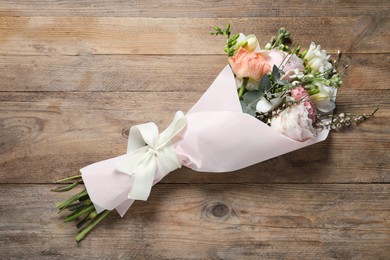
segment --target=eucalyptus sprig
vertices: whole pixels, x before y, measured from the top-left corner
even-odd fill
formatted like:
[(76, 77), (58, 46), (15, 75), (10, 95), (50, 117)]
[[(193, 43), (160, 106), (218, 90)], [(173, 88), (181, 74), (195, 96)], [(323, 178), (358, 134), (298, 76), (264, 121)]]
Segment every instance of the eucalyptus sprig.
[[(293, 86), (290, 82), (281, 79), (283, 71), (275, 65), (274, 65), (271, 72), (262, 76), (257, 89), (248, 91), (241, 95), (241, 97), (239, 92), (240, 101), (243, 111), (251, 115), (256, 116), (256, 105), (258, 101), (262, 98), (266, 98), (267, 99), (275, 97), (275, 93), (281, 93), (280, 98), (285, 101), (285, 96), (287, 92)], [(283, 101), (279, 104), (281, 105), (285, 102)]]
[(230, 26), (230, 24), (227, 24), (225, 28), (225, 30), (223, 30), (219, 27), (216, 26), (214, 27), (213, 28), (214, 31), (209, 34), (214, 35), (225, 35), (226, 37), (227, 44), (224, 49), (224, 50), (228, 55), (229, 57), (234, 55), (235, 51), (241, 46), (244, 44), (244, 45), (247, 43), (240, 43), (240, 46), (237, 46), (237, 39), (239, 38), (239, 34), (236, 34), (231, 37)]
[[(64, 221), (69, 222), (82, 219), (75, 225), (80, 231), (75, 238), (77, 242), (79, 242), (84, 239), (87, 234), (99, 223), (112, 211), (106, 210), (100, 213), (97, 212), (93, 205), (85, 188), (83, 190), (63, 201), (56, 203), (56, 207), (57, 207), (60, 213), (65, 210), (72, 212), (68, 215), (67, 215)], [(67, 184), (52, 190), (54, 192), (64, 192), (69, 191), (80, 185), (84, 185), (81, 175), (76, 175), (57, 181), (56, 183), (60, 184), (68, 182), (73, 181), (71, 184)]]

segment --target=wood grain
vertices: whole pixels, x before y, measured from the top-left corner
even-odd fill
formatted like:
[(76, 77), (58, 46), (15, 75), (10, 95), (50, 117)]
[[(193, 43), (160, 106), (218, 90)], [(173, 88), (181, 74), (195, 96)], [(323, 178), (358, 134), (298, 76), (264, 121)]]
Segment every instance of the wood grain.
[[(151, 121), (155, 122), (162, 130), (168, 125), (177, 110), (187, 111), (199, 99), (201, 92), (131, 92), (127, 93), (105, 92), (82, 93), (76, 92), (1, 92), (0, 97), (0, 140), (0, 165), (2, 169), (0, 176), (0, 183), (37, 183), (50, 182), (68, 175), (75, 175), (80, 168), (91, 163), (123, 154), (126, 149), (127, 141), (123, 133), (127, 131), (129, 126)], [(390, 148), (390, 93), (379, 90), (362, 91), (345, 89), (338, 94), (338, 111), (350, 111), (354, 113), (369, 113), (379, 106), (380, 109), (372, 120), (344, 133), (333, 133), (325, 143), (313, 146), (229, 175), (230, 179), (221, 174), (216, 177), (207, 174), (200, 174), (185, 170), (180, 170), (171, 177), (167, 176), (167, 182), (252, 182), (385, 182), (390, 180), (390, 156), (388, 152)], [(300, 171), (303, 163), (306, 171)]]
[[(109, 55), (53, 56), (12, 56), (1, 56), (0, 63), (0, 91), (93, 91), (112, 92), (116, 91), (123, 92), (133, 91), (140, 92), (164, 92), (168, 91), (189, 92), (204, 92), (227, 63), (226, 55), (187, 55), (183, 56), (171, 55)], [(342, 88), (367, 90), (378, 89), (386, 90), (390, 89), (390, 84), (384, 84), (388, 79), (388, 71), (390, 71), (390, 54), (345, 54), (341, 63), (350, 65), (343, 76), (344, 84)]]
[[(390, 254), (390, 121), (389, 63), (390, 41), (390, 2), (386, 0), (317, 1), (213, 0), (125, 1), (65, 0), (2, 0), (0, 4), (0, 259), (247, 259), (388, 259)], [(337, 112), (369, 113), (376, 108), (381, 108), (372, 120), (348, 131), (332, 133), (326, 141), (235, 172), (218, 174), (200, 173), (184, 168), (174, 171), (155, 186), (147, 202), (136, 202), (122, 220), (114, 212), (81, 244), (75, 243), (76, 228), (57, 214), (53, 204), (70, 195), (50, 192), (54, 180), (78, 173), (79, 168), (94, 162), (122, 154), (126, 149), (128, 130), (131, 125), (153, 121), (162, 129), (168, 125), (177, 110), (188, 111), (227, 63), (223, 50), (225, 39), (208, 35), (213, 25), (223, 26), (231, 22), (233, 32), (256, 33), (262, 46), (284, 25), (289, 29), (295, 43), (306, 49), (312, 40), (334, 55), (339, 49), (345, 53), (343, 63), (350, 65), (343, 76), (344, 84), (337, 97)]]
[(390, 20), (384, 17), (339, 17), (315, 19), (309, 18), (236, 18), (226, 19), (194, 18), (126, 18), (86, 17), (0, 17), (0, 55), (51, 55), (126, 54), (221, 54), (224, 44), (223, 38), (210, 36), (211, 28), (216, 25), (222, 26), (230, 22), (233, 26), (233, 32), (253, 33), (257, 34), (263, 47), (282, 25), (287, 27), (297, 42), (304, 46), (309, 46), (310, 42), (314, 40), (330, 52), (334, 53), (338, 50), (357, 53), (390, 53)]
[(379, 15), (388, 16), (390, 9), (387, 0), (379, 0), (371, 1), (367, 0), (341, 1), (315, 1), (313, 4), (303, 0), (293, 1), (286, 0), (278, 1), (271, 1), (261, 0), (257, 1), (251, 0), (243, 0), (239, 1), (229, 0), (225, 1), (211, 0), (206, 1), (200, 0), (187, 1), (183, 0), (173, 0), (167, 1), (151, 0), (147, 1), (139, 0), (126, 1), (116, 0), (99, 1), (91, 0), (77, 1), (79, 0), (69, 0), (65, 1), (55, 0), (36, 0), (33, 2), (26, 0), (21, 1), (3, 0), (0, 4), (0, 15), (5, 16), (83, 16), (136, 17), (251, 17), (292, 17), (303, 16), (308, 17), (329, 16), (333, 17), (342, 16), (377, 16)]
[(147, 203), (137, 202), (122, 220), (114, 212), (84, 241), (76, 246), (74, 240), (76, 229), (71, 223), (64, 224), (52, 205), (57, 201), (63, 199), (65, 194), (54, 194), (49, 191), (52, 185), (0, 185), (0, 233), (0, 246), (3, 257), (12, 258), (47, 259), (58, 258), (116, 258), (179, 259), (183, 258), (202, 259), (222, 259), (285, 258), (312, 259), (318, 256), (331, 259), (335, 258), (386, 259), (390, 253), (390, 188), (388, 184), (366, 185), (310, 185), (306, 184), (284, 185), (253, 185), (245, 184), (223, 185), (177, 185), (158, 184), (153, 190), (150, 198)]

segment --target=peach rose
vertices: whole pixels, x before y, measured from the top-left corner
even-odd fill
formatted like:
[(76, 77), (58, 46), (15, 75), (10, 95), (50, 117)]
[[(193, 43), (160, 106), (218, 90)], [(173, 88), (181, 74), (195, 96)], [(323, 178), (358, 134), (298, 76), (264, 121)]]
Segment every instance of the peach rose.
[(247, 77), (256, 81), (261, 79), (264, 74), (268, 73), (271, 69), (263, 57), (258, 53), (248, 51), (241, 47), (239, 49), (233, 56), (229, 57), (229, 63), (233, 71), (238, 78), (242, 78)]

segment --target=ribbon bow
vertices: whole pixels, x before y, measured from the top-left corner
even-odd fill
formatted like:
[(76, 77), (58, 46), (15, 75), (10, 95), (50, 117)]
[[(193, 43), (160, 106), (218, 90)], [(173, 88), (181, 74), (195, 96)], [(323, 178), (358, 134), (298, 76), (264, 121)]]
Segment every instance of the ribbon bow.
[(149, 196), (155, 175), (158, 170), (164, 177), (170, 172), (182, 166), (177, 156), (171, 140), (185, 128), (187, 121), (182, 111), (178, 111), (173, 121), (166, 130), (159, 134), (156, 124), (151, 122), (131, 127), (128, 140), (127, 154), (124, 159), (119, 162), (116, 169), (131, 176), (134, 175), (134, 181), (131, 189), (128, 195), (129, 199), (146, 201)]

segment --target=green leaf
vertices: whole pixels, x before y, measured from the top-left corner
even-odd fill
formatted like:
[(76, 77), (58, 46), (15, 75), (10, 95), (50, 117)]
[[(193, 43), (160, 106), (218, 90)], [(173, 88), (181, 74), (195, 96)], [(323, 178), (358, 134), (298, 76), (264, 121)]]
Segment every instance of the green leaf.
[(227, 24), (225, 30), (225, 34), (228, 36), (230, 36), (230, 24)]
[(250, 104), (261, 98), (262, 94), (262, 93), (256, 90), (254, 90), (246, 92), (243, 96), (243, 101), (247, 104), (248, 104), (249, 107), (249, 103)]
[(239, 38), (239, 34), (235, 34), (232, 38), (232, 40), (237, 40)]
[(275, 82), (279, 85), (285, 86), (289, 86), (291, 83), (289, 81), (285, 80), (278, 80)]
[(272, 80), (276, 82), (277, 81), (280, 79), (280, 72), (279, 68), (275, 65), (274, 64), (272, 71)]
[(249, 105), (242, 100), (240, 100), (240, 102), (243, 112), (253, 116), (256, 116), (256, 111), (248, 106)]
[(262, 94), (266, 92), (270, 87), (271, 89), (271, 83), (270, 79), (268, 75), (264, 75), (260, 81), (258, 91)]

